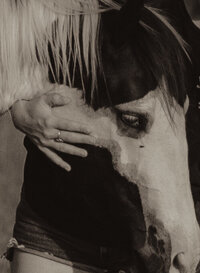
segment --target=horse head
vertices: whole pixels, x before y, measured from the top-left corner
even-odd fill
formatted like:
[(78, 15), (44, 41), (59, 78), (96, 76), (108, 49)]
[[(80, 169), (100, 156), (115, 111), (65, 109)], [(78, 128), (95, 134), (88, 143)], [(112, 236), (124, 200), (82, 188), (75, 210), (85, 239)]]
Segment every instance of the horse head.
[[(103, 79), (107, 84), (99, 83), (98, 97), (100, 102), (96, 111), (83, 103), (79, 91), (75, 92), (68, 91), (71, 98), (71, 107), (67, 106), (64, 113), (70, 118), (74, 115), (82, 122), (89, 121), (93, 129), (92, 135), (97, 138), (97, 145), (109, 151), (111, 164), (105, 159), (99, 166), (103, 179), (97, 187), (114, 199), (105, 201), (111, 218), (116, 225), (114, 229), (118, 230), (119, 240), (124, 237), (128, 238), (126, 242), (131, 257), (128, 272), (167, 273), (195, 273), (197, 265), (200, 259), (200, 232), (196, 218), (189, 177), (188, 160), (188, 150), (186, 137), (185, 118), (188, 106), (187, 91), (185, 87), (189, 84), (185, 79), (188, 73), (187, 51), (186, 53), (180, 37), (164, 17), (149, 7), (143, 7), (139, 1), (130, 0), (120, 12), (112, 12), (102, 16), (102, 36), (101, 61), (103, 69)], [(135, 7), (139, 8), (141, 16), (136, 20), (130, 17)], [(108, 169), (114, 175), (108, 180), (106, 174)], [(123, 33), (123, 27), (128, 31), (128, 36)], [(119, 39), (115, 36), (119, 29)], [(118, 19), (123, 18), (124, 23)]]

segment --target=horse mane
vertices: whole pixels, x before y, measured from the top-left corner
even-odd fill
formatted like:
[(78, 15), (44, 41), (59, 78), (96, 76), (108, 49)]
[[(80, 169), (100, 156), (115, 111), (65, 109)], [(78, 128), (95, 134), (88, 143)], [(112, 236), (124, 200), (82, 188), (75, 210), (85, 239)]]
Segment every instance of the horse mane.
[[(71, 69), (72, 63), (74, 67), (78, 65), (81, 72), (83, 65), (86, 69), (87, 73), (91, 73), (93, 86), (96, 84), (95, 71), (97, 60), (97, 43), (98, 29), (101, 13), (111, 9), (120, 9), (119, 5), (113, 0), (17, 0), (0, 0), (0, 99), (6, 104), (14, 103), (15, 98), (23, 99), (24, 94), (21, 90), (21, 86), (25, 85), (25, 81), (32, 83), (35, 88), (36, 83), (39, 82), (37, 70), (39, 66), (43, 81), (48, 81), (49, 67), (55, 80), (59, 78), (61, 70), (64, 76), (64, 80), (69, 86), (73, 86), (73, 69)], [(49, 55), (49, 46), (52, 51), (52, 60)], [(82, 27), (82, 35), (80, 35), (80, 24)], [(0, 105), (5, 108), (8, 105)], [(39, 83), (37, 88), (41, 89)], [(20, 92), (22, 93), (20, 98)]]
[[(21, 84), (26, 79), (33, 82), (37, 82), (37, 73), (34, 73), (34, 69), (39, 66), (44, 79), (48, 79), (50, 67), (55, 80), (59, 79), (61, 73), (63, 76), (63, 82), (73, 87), (75, 68), (79, 67), (82, 83), (82, 87), (84, 90), (84, 83), (82, 72), (84, 69), (91, 79), (91, 97), (97, 88), (98, 90), (96, 73), (98, 65), (98, 49), (99, 28), (101, 20), (101, 13), (111, 10), (120, 10), (122, 3), (112, 0), (33, 0), (0, 0), (0, 89), (2, 94), (19, 92)], [(147, 6), (143, 10), (140, 21), (140, 28), (146, 33), (141, 39), (145, 45), (144, 49), (151, 58), (149, 58), (149, 66), (157, 80), (162, 75), (169, 90), (173, 89), (178, 92), (182, 81), (184, 77), (182, 72), (183, 64), (183, 55), (187, 55), (186, 45), (178, 33), (169, 22), (162, 13), (157, 10)], [(52, 56), (52, 60), (49, 55), (49, 47), (51, 48)], [(161, 67), (161, 73), (157, 70)], [(80, 25), (82, 32), (80, 36)]]
[(177, 30), (176, 23), (171, 24), (171, 18), (164, 14), (162, 10), (154, 8), (150, 6), (144, 6), (139, 24), (137, 37), (136, 40), (135, 52), (137, 56), (141, 56), (140, 61), (141, 65), (148, 69), (153, 76), (161, 90), (165, 104), (168, 108), (168, 111), (173, 102), (173, 97), (177, 100), (179, 104), (183, 105), (189, 88), (191, 88), (190, 83), (190, 78), (189, 73), (192, 66), (190, 58), (190, 46), (182, 37)]

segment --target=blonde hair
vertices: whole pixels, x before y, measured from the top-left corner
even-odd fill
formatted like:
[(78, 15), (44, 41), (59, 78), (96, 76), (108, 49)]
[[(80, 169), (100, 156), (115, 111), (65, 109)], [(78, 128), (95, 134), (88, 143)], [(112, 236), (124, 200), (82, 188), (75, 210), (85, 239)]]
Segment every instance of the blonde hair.
[[(81, 77), (84, 68), (91, 79), (91, 95), (96, 87), (96, 69), (98, 61), (98, 44), (99, 24), (102, 12), (110, 10), (120, 10), (121, 6), (117, 1), (113, 0), (0, 0), (0, 112), (7, 110), (17, 99), (30, 99), (37, 94), (45, 90), (48, 82), (49, 68), (55, 79), (59, 79), (60, 72), (64, 78), (63, 81), (73, 88), (73, 83), (75, 68), (78, 65)], [(172, 33), (184, 50), (185, 46), (181, 38), (167, 20), (154, 9), (148, 8)], [(49, 47), (52, 53), (51, 59), (49, 53)], [(142, 25), (149, 30), (149, 27), (144, 24)], [(83, 90), (84, 88), (84, 81), (82, 80)]]
[[(49, 47), (51, 47), (53, 62), (55, 67), (53, 75), (58, 78), (61, 70), (64, 77), (64, 83), (68, 83), (69, 86), (73, 86), (73, 74), (69, 68), (73, 59), (74, 67), (77, 63), (81, 72), (84, 65), (88, 74), (91, 73), (92, 77), (92, 85), (94, 89), (96, 75), (95, 70), (97, 59), (97, 48), (98, 44), (97, 40), (100, 14), (111, 9), (120, 9), (120, 6), (113, 0), (14, 0), (1, 0), (0, 3), (0, 111), (4, 111), (18, 99), (25, 98), (30, 98), (41, 89), (45, 87), (43, 85), (48, 79), (48, 68), (52, 69), (52, 61), (49, 56)], [(82, 27), (82, 32), (80, 36), (80, 24)]]

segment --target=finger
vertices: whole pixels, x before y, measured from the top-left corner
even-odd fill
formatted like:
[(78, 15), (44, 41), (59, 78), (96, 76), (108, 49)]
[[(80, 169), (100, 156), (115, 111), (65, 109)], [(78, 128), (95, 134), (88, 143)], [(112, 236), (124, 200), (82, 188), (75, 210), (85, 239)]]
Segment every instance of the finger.
[(63, 106), (69, 103), (72, 100), (69, 97), (63, 96), (57, 93), (49, 93), (51, 94), (47, 94), (44, 98), (45, 102), (51, 107)]
[(60, 131), (60, 135), (59, 137), (66, 143), (71, 143), (84, 144), (95, 145), (96, 141), (96, 138), (92, 136), (84, 134), (76, 133), (72, 132)]
[(56, 138), (60, 138), (66, 143), (71, 143), (84, 144), (95, 145), (96, 143), (96, 138), (93, 136), (88, 135), (81, 133), (77, 133), (66, 131), (62, 131), (55, 129), (45, 129), (40, 136), (39, 139), (46, 140), (55, 140)]
[(38, 146), (38, 147), (52, 162), (69, 172), (71, 170), (71, 166), (67, 163), (60, 157), (54, 152), (47, 148), (46, 147)]
[(76, 156), (82, 157), (86, 157), (88, 154), (86, 150), (81, 148), (76, 147), (67, 143), (63, 143), (57, 142), (53, 140), (48, 140), (50, 141), (43, 142), (43, 146), (50, 148), (59, 152), (60, 152)]
[(59, 118), (60, 119), (54, 119), (56, 120), (52, 121), (53, 123), (53, 127), (59, 129), (57, 130), (66, 131), (70, 131), (80, 133), (87, 134), (91, 134), (92, 132), (92, 126), (88, 124), (85, 124), (78, 122), (67, 119), (63, 119)]
[(56, 140), (55, 139), (60, 137), (60, 132), (62, 131), (53, 128), (51, 129), (47, 129), (43, 130), (41, 138), (43, 138), (47, 140), (52, 139)]

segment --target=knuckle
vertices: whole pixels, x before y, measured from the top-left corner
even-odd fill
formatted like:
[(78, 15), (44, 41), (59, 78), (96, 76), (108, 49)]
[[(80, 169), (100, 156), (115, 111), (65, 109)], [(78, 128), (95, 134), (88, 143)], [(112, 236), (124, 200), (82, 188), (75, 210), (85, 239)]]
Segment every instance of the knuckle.
[(82, 131), (84, 133), (88, 133), (88, 131), (84, 126), (80, 126), (80, 131)]
[(61, 96), (59, 94), (55, 93), (54, 95), (53, 93), (52, 99), (54, 103), (56, 103), (60, 101), (61, 100)]
[(65, 152), (70, 154), (74, 154), (74, 148), (70, 145), (68, 145), (65, 150)]
[(44, 120), (44, 124), (46, 128), (51, 128), (52, 126), (52, 122), (51, 118), (47, 118)]
[(50, 132), (48, 130), (44, 130), (43, 133), (43, 137), (47, 139), (49, 139), (51, 136)]
[(53, 96), (54, 99), (56, 100), (61, 98), (61, 97), (58, 93), (54, 93)]
[(56, 144), (56, 149), (58, 152), (62, 152), (63, 151), (62, 147), (63, 146), (59, 143)]
[(76, 130), (78, 128), (78, 124), (70, 119), (67, 119), (66, 126), (67, 126), (69, 130)]
[(79, 128), (81, 131), (85, 131), (86, 130), (84, 126), (82, 125), (80, 125)]
[(43, 130), (45, 127), (45, 120), (43, 119), (38, 119), (36, 125), (37, 123), (37, 125), (40, 130)]
[(74, 154), (73, 151), (73, 147), (69, 144), (65, 144), (64, 148), (63, 146), (63, 151), (64, 153), (73, 155)]

